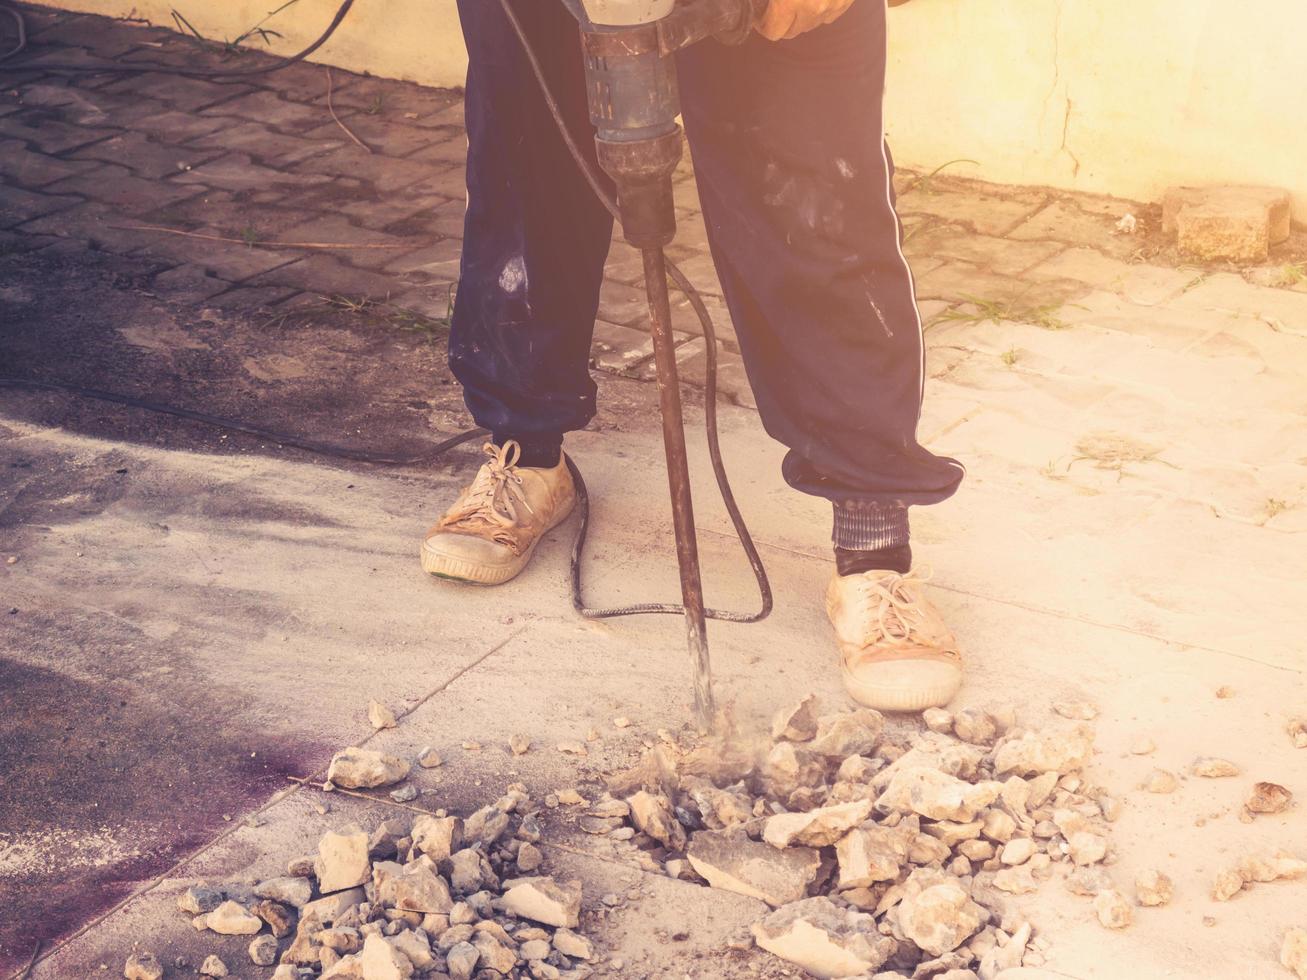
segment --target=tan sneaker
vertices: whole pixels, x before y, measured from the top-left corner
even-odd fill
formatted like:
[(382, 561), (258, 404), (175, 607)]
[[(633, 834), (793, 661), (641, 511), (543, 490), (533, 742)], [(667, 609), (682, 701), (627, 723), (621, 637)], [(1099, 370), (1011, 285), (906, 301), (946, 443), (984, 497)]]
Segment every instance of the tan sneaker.
[(576, 503), (575, 485), (564, 459), (551, 468), (517, 467), (521, 447), (510, 439), (501, 448), (488, 443), (483, 447), (489, 458), (475, 478), (436, 525), (428, 531), (419, 552), (424, 571), (443, 578), (488, 585), (500, 584), (513, 578), (525, 567), (541, 537), (568, 517)]
[(835, 629), (842, 658), (842, 673), (847, 691), (858, 703), (884, 711), (918, 711), (950, 702), (962, 683), (962, 661), (957, 642), (936, 608), (922, 594), (922, 579), (915, 571), (904, 575), (890, 571), (870, 571), (846, 576), (835, 575), (826, 590), (827, 613)]

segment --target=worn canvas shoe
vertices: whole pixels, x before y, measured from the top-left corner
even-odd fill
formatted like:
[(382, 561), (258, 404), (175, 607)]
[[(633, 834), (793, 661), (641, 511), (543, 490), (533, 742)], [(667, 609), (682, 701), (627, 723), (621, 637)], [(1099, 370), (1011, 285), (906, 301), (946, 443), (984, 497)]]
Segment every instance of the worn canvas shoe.
[(436, 525), (428, 531), (420, 550), (423, 570), (443, 578), (488, 585), (500, 584), (513, 578), (525, 567), (541, 537), (568, 517), (576, 502), (575, 485), (564, 458), (551, 468), (517, 467), (521, 447), (510, 439), (501, 448), (488, 443), (483, 447), (489, 458), (475, 478)]
[(870, 571), (846, 576), (834, 575), (826, 591), (827, 612), (836, 632), (842, 658), (842, 672), (847, 691), (858, 703), (884, 711), (919, 711), (931, 706), (943, 706), (953, 698), (962, 683), (962, 660), (955, 638), (936, 609), (922, 594), (922, 579), (915, 571), (904, 575), (890, 571)]

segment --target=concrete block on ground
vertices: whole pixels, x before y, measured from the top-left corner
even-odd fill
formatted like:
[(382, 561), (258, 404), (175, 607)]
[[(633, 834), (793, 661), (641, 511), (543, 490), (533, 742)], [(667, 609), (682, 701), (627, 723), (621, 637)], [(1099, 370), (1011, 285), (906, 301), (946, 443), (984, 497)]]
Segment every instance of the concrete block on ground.
[(1163, 232), (1175, 235), (1181, 249), (1203, 259), (1229, 259), (1239, 261), (1263, 261), (1266, 257), (1270, 246), (1285, 241), (1290, 234), (1291, 200), (1287, 191), (1275, 188), (1244, 186), (1219, 186), (1199, 188), (1179, 187), (1168, 190), (1163, 198)]

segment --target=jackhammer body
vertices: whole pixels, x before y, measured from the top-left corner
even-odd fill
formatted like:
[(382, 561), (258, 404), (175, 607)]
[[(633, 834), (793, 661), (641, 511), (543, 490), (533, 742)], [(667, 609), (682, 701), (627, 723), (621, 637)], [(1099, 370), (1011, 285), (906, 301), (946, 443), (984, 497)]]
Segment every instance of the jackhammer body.
[(614, 181), (624, 239), (641, 250), (649, 308), (679, 571), (692, 668), (695, 719), (701, 729), (709, 729), (715, 713), (704, 604), (668, 294), (664, 248), (674, 240), (676, 230), (672, 178), (682, 154), (682, 132), (677, 120), (680, 111), (674, 55), (677, 50), (711, 36), (727, 43), (744, 41), (769, 0), (562, 0), (580, 23), (590, 116), (596, 131), (597, 160)]

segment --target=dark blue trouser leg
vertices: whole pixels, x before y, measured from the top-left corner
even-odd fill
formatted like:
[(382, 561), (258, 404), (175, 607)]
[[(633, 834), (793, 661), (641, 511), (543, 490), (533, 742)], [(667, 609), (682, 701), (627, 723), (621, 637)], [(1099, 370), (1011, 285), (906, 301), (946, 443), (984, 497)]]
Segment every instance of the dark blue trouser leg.
[(679, 64), (683, 107), (709, 239), (764, 426), (790, 450), (783, 465), (786, 480), (800, 490), (829, 498), (889, 505), (937, 503), (955, 491), (963, 472), (959, 463), (929, 454), (916, 440), (924, 376), (924, 343), (909, 269), (901, 251), (881, 115), (885, 68), (885, 10), (881, 0), (857, 0), (841, 19), (791, 41), (770, 42), (756, 35), (737, 48), (705, 43), (683, 52)]
[[(924, 347), (910, 273), (901, 252), (881, 116), (885, 63), (885, 11), (881, 0), (857, 0), (841, 20), (794, 40), (775, 43), (755, 37), (735, 49), (706, 41), (680, 57), (682, 101), (709, 238), (764, 426), (789, 449), (783, 472), (791, 486), (837, 502), (836, 541), (840, 543), (840, 507), (853, 510), (842, 547), (882, 547), (906, 538), (906, 522), (884, 514), (948, 498), (961, 480), (961, 465), (927, 452), (916, 440), (924, 373)], [(594, 387), (587, 373), (588, 350), (610, 225), (568, 158), (497, 0), (458, 0), (471, 60), (467, 96), (470, 196), (463, 266), (451, 341), (451, 363), (478, 424), (515, 435), (580, 429), (593, 415)], [(591, 147), (577, 31), (558, 0), (521, 0), (516, 4), (582, 146)]]
[[(588, 372), (590, 343), (613, 222), (579, 173), (558, 133), (513, 30), (497, 0), (458, 0), (459, 12), (470, 58), (466, 90), (468, 204), (460, 276), (450, 339), (450, 367), (464, 388), (467, 407), (479, 425), (528, 444), (532, 438), (559, 439), (563, 432), (585, 427), (595, 412), (595, 386)], [(593, 134), (586, 105), (582, 59), (577, 24), (558, 0), (514, 0), (514, 10), (533, 39), (533, 46), (579, 145), (593, 155)]]

